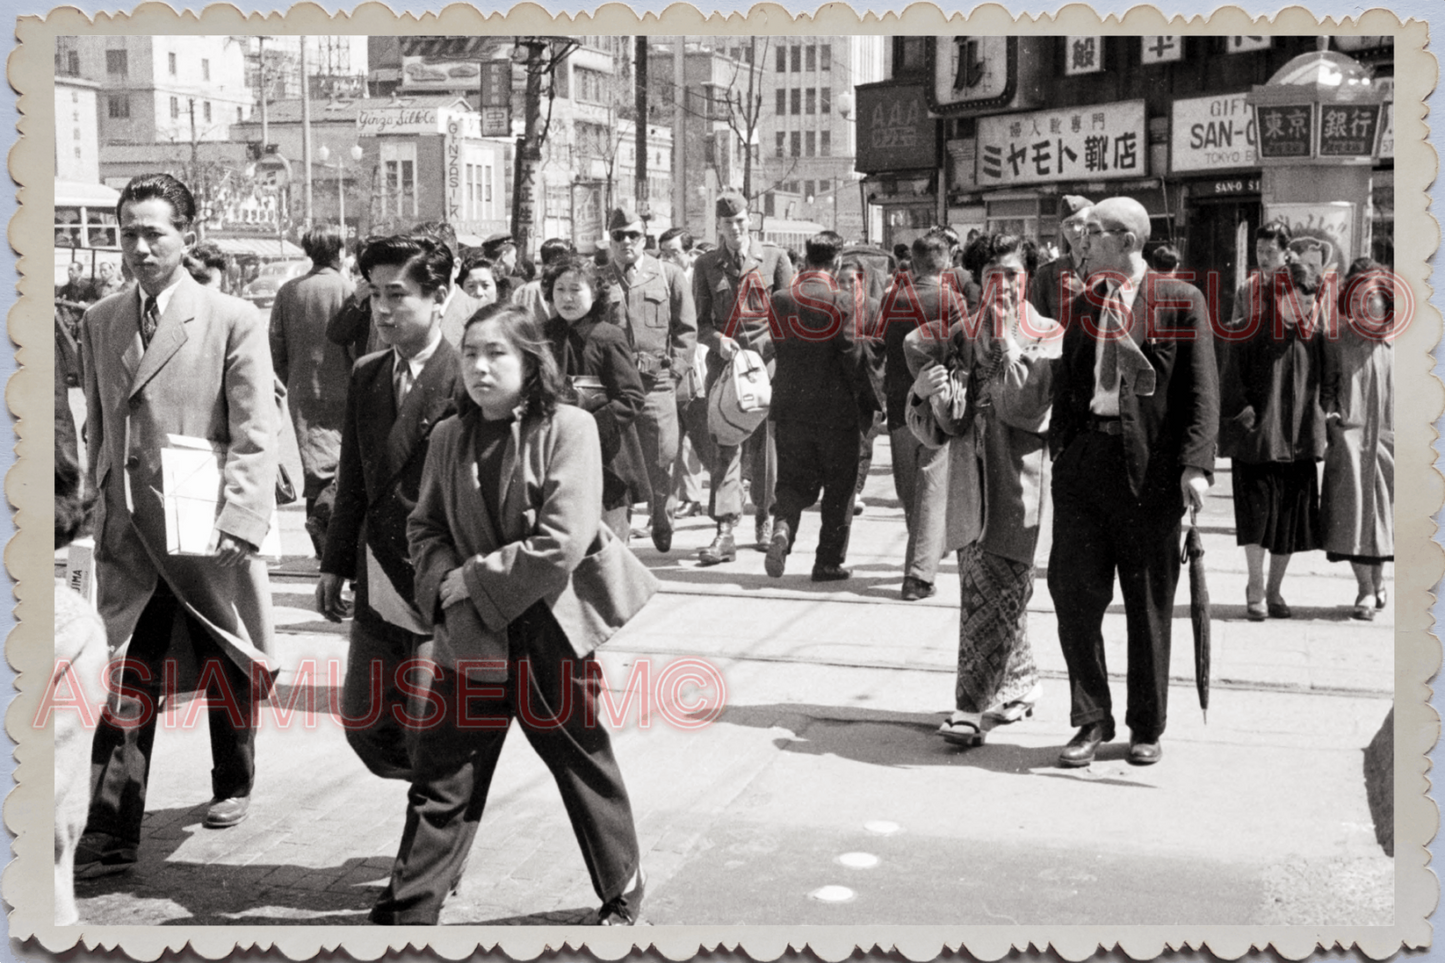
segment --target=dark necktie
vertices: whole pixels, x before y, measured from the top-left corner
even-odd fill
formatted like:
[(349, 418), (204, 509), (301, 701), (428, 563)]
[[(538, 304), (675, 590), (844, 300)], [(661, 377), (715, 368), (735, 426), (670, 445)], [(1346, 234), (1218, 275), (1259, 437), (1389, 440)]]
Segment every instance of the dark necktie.
[(1101, 335), (1104, 339), (1099, 380), (1099, 387), (1105, 391), (1117, 391), (1119, 384), (1119, 338), (1124, 336), (1122, 312), (1123, 308), (1120, 288), (1111, 285), (1106, 298), (1106, 303), (1101, 313)]
[(148, 347), (158, 326), (159, 321), (158, 302), (154, 296), (148, 296), (145, 302), (141, 320), (140, 332), (143, 340), (143, 346)]

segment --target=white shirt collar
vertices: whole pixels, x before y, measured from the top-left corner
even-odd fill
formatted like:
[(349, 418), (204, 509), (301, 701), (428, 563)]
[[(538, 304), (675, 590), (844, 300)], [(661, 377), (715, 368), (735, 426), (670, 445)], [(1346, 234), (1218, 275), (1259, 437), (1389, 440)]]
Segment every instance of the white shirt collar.
[[(178, 272), (177, 277), (164, 289), (156, 295), (157, 309), (157, 317), (163, 317), (172, 298), (181, 282), (182, 278)], [(138, 295), (142, 313), (146, 302), (149, 296), (138, 283), (135, 289)]]
[(399, 365), (405, 363), (410, 369), (413, 382), (419, 377), (426, 364), (436, 351), (442, 339), (439, 325), (433, 333), (432, 339), (429, 344), (409, 359), (403, 359), (394, 347), (395, 361), (399, 369)]

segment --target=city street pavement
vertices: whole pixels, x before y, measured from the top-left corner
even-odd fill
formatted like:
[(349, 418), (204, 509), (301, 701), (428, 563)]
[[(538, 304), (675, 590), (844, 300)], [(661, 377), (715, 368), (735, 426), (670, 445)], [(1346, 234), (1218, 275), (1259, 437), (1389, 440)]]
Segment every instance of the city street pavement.
[[(1125, 763), (1124, 615), (1117, 596), (1104, 625), (1120, 734), (1086, 770), (1057, 769), (1057, 751), (1070, 736), (1068, 688), (1040, 552), (1028, 627), (1046, 690), (1033, 718), (993, 731), (982, 748), (956, 750), (933, 733), (952, 706), (959, 587), (952, 559), (941, 567), (936, 598), (910, 604), (898, 600), (905, 535), (882, 439), (852, 536), (849, 582), (815, 586), (808, 578), (819, 518), (809, 511), (784, 578), (767, 578), (761, 553), (745, 547), (735, 564), (700, 569), (692, 555), (712, 537), (707, 519), (683, 520), (668, 556), (639, 539), (634, 550), (662, 581), (662, 593), (599, 653), (617, 717), (614, 744), (630, 790), (648, 876), (647, 921), (655, 924), (1006, 923), (1206, 923), (1383, 924), (1393, 920), (1393, 862), (1377, 844), (1364, 786), (1362, 753), (1390, 709), (1393, 685), (1393, 607), (1369, 624), (1348, 618), (1355, 587), (1347, 566), (1327, 564), (1321, 552), (1296, 559), (1284, 585), (1295, 619), (1244, 622), (1244, 553), (1233, 544), (1228, 472), (1221, 472), (1201, 518), (1215, 615), (1213, 693), (1206, 725), (1195, 694), (1187, 580), (1182, 578), (1176, 611), (1169, 727), (1160, 764), (1142, 769)], [(264, 707), (252, 817), (233, 830), (204, 830), (209, 754), (205, 727), (184, 724), (192, 704), (172, 708), (157, 736), (141, 863), (128, 875), (77, 884), (82, 920), (92, 924), (361, 923), (387, 875), (402, 829), (407, 786), (370, 776), (350, 750), (334, 710), (346, 655), (345, 627), (324, 623), (310, 608), (315, 569), (296, 505), (281, 511), (286, 558), (272, 568), (282, 667), (280, 698), (293, 706), (288, 722)], [(550, 774), (515, 731), (502, 755), (464, 881), (443, 912), (444, 924), (588, 922), (598, 905)], [(674, 687), (684, 660), (701, 660), (710, 688)], [(642, 683), (624, 703), (628, 681)]]

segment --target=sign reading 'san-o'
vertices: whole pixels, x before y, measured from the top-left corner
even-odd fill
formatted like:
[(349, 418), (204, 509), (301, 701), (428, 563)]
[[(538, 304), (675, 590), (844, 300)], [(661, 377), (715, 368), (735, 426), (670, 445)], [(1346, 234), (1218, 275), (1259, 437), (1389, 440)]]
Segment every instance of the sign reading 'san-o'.
[(1209, 171), (1257, 167), (1257, 140), (1254, 116), (1244, 93), (1237, 93), (1179, 100), (1174, 101), (1171, 128), (1170, 168), (1172, 172)]

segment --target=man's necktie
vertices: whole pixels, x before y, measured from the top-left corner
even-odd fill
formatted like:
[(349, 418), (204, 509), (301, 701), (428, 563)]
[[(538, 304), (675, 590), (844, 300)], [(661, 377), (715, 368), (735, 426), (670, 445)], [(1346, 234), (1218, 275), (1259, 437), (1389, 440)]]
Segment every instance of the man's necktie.
[(398, 361), (395, 377), (396, 397), (396, 405), (399, 411), (411, 389), (413, 380), (410, 362)]
[(1119, 338), (1123, 336), (1122, 305), (1119, 288), (1111, 286), (1108, 291), (1105, 306), (1101, 312), (1100, 321), (1101, 336), (1103, 340), (1099, 387), (1105, 391), (1117, 391), (1119, 384)]
[(159, 321), (158, 302), (154, 296), (148, 296), (145, 302), (141, 319), (140, 331), (144, 346), (148, 347), (158, 326)]

